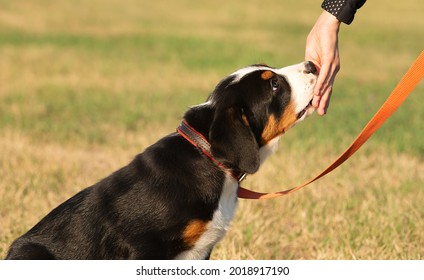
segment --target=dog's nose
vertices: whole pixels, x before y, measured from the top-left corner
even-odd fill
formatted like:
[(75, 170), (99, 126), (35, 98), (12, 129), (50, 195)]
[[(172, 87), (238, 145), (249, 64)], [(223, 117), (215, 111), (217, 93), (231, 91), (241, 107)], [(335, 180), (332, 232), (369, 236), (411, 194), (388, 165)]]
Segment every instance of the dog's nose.
[(306, 74), (317, 74), (317, 70), (313, 62), (309, 61), (308, 61), (306, 62), (305, 63), (305, 70), (304, 70)]

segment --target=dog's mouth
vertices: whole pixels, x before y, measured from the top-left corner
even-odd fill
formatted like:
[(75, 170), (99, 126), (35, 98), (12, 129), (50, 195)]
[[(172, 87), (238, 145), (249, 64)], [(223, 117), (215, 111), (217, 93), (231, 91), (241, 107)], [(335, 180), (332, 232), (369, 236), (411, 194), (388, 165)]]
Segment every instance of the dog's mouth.
[(297, 118), (298, 120), (304, 116), (307, 112), (309, 108), (313, 108), (312, 103), (312, 99), (311, 99), (307, 106), (301, 111), (298, 113)]

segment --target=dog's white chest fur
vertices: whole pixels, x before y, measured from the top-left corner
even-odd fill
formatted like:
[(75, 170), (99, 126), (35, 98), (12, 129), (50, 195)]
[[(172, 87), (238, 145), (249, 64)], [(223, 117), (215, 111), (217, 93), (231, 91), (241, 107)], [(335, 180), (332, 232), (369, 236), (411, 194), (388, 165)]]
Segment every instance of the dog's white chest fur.
[(222, 239), (227, 231), (230, 223), (234, 216), (237, 205), (237, 198), (238, 182), (228, 175), (227, 176), (223, 188), (218, 208), (215, 212), (212, 219), (208, 224), (207, 229), (192, 248), (176, 256), (176, 259), (203, 259), (207, 257), (214, 245)]

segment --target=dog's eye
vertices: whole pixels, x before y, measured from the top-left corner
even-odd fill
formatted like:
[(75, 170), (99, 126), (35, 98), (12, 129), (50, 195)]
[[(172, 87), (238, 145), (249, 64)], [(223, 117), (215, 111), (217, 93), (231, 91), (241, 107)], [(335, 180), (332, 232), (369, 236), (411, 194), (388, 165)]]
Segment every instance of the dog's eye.
[(272, 81), (271, 79), (271, 82), (272, 90), (275, 91), (279, 88), (279, 85), (278, 80), (273, 79)]

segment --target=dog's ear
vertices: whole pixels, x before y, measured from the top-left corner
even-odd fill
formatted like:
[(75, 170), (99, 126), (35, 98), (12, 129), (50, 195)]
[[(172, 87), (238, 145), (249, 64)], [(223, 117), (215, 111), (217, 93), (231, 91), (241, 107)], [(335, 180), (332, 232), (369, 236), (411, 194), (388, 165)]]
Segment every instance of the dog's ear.
[(209, 137), (212, 155), (218, 160), (230, 167), (238, 169), (240, 171), (251, 174), (256, 172), (258, 170), (260, 162), (259, 155), (259, 147), (254, 135), (250, 128), (245, 116), (233, 107), (229, 107), (216, 112), (211, 127)]

